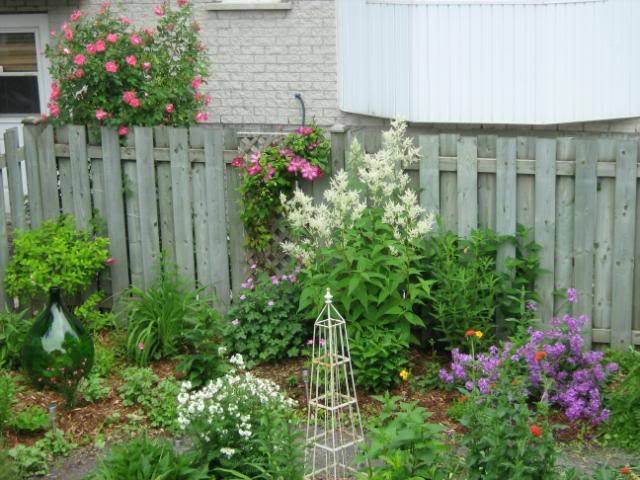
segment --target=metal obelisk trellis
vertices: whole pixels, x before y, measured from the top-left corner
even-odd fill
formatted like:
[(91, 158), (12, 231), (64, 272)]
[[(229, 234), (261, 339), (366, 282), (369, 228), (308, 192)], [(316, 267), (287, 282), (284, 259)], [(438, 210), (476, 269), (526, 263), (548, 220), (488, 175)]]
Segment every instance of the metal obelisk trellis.
[(325, 480), (332, 480), (353, 478), (354, 469), (352, 463), (357, 446), (363, 439), (363, 431), (356, 393), (345, 320), (332, 304), (332, 296), (328, 288), (325, 297), (325, 305), (314, 325), (312, 358), (310, 378), (305, 458), (306, 479)]

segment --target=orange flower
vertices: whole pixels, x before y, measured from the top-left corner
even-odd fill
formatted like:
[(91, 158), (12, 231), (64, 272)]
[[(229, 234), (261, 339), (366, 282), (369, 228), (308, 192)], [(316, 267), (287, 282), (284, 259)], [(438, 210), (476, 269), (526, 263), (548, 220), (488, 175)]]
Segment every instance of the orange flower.
[(542, 434), (542, 430), (536, 425), (531, 425), (530, 428), (530, 430), (533, 436), (538, 437), (540, 437)]
[(467, 401), (468, 399), (469, 398), (465, 395), (463, 395), (463, 396), (459, 398), (459, 403), (463, 403)]
[(475, 335), (476, 334), (475, 330), (471, 329), (470, 329), (465, 332), (465, 337), (471, 337)]
[(630, 468), (627, 466), (620, 468), (620, 473), (624, 475), (629, 475), (632, 473)]
[(535, 353), (535, 357), (534, 357), (536, 362), (539, 362), (547, 357), (547, 352), (543, 351), (539, 351)]

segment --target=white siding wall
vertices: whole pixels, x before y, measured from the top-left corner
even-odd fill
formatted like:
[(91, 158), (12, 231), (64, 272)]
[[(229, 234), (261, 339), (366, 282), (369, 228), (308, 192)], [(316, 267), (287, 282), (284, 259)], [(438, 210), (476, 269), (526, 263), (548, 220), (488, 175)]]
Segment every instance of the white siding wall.
[(392, 0), (338, 0), (338, 76), (339, 104), (343, 111), (385, 117), (401, 116), (413, 122), (521, 124), (538, 125), (626, 118), (640, 116), (640, 0), (632, 0), (476, 1)]

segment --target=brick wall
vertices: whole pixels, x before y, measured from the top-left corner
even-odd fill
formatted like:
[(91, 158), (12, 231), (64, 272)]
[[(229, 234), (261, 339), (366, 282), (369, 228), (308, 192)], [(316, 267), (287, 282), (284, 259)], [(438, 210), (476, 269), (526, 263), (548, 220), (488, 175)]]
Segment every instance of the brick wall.
[[(379, 125), (386, 122), (376, 118), (344, 113), (337, 108), (337, 81), (335, 0), (292, 0), (292, 10), (276, 11), (205, 11), (205, 0), (192, 0), (195, 4), (195, 15), (202, 28), (201, 35), (211, 57), (212, 69), (207, 91), (213, 98), (210, 114), (211, 121), (240, 126), (245, 129), (277, 128), (301, 123), (300, 105), (294, 98), (294, 93), (301, 93), (307, 108), (307, 119), (316, 118), (321, 125)], [(522, 131), (541, 130), (591, 131), (640, 133), (640, 120), (632, 120), (586, 123), (541, 127), (511, 126), (446, 125), (441, 127), (448, 129), (485, 128), (492, 131), (505, 129)], [(71, 9), (80, 1), (83, 8), (93, 11), (100, 7), (100, 0), (0, 0), (0, 12), (16, 9), (43, 9), (49, 11), (52, 28), (58, 28)], [(160, 0), (134, 0), (126, 3), (126, 15), (140, 23), (155, 21), (152, 9)]]

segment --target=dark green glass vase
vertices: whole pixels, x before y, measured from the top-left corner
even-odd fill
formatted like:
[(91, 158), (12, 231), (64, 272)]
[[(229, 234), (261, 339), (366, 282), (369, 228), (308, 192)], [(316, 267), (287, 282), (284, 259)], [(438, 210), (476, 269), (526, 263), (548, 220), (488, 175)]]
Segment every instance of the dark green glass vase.
[(50, 297), (47, 307), (37, 317), (27, 337), (23, 348), (22, 357), (24, 368), (34, 383), (41, 388), (49, 388), (59, 391), (64, 395), (68, 406), (72, 406), (75, 401), (75, 395), (79, 381), (89, 373), (93, 365), (94, 357), (94, 345), (90, 335), (81, 324), (67, 309), (61, 301), (61, 295), (59, 287), (52, 287), (49, 293)]

